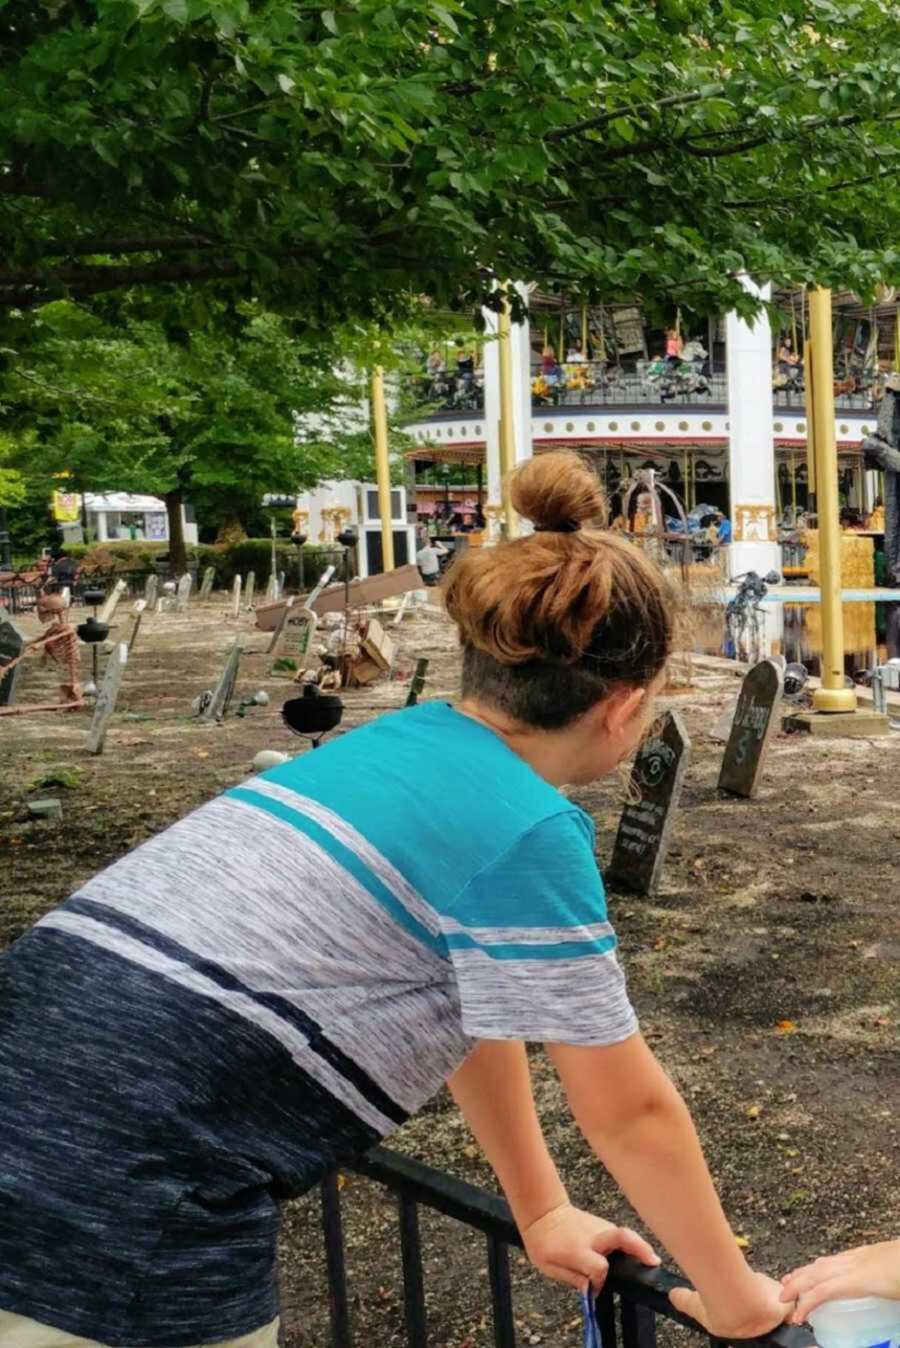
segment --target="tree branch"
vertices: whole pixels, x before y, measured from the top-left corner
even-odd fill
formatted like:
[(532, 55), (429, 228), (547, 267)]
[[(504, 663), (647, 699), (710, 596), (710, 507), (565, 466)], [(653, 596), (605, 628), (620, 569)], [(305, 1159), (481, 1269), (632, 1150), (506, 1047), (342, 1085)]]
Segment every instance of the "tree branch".
[(566, 127), (555, 130), (543, 137), (544, 141), (557, 142), (587, 130), (596, 129), (618, 118), (632, 116), (659, 108), (689, 105), (713, 97), (722, 92), (723, 86), (716, 86), (711, 90), (671, 95), (656, 100), (651, 103), (637, 104), (606, 111)]
[[(132, 253), (169, 252), (206, 249), (220, 245), (221, 241), (197, 235), (179, 236), (152, 236), (132, 238), (126, 237), (88, 236), (64, 242), (50, 241), (40, 247), (42, 255), (48, 257), (75, 257), (91, 255), (103, 255), (114, 256)], [(4, 275), (0, 273), (0, 281)]]

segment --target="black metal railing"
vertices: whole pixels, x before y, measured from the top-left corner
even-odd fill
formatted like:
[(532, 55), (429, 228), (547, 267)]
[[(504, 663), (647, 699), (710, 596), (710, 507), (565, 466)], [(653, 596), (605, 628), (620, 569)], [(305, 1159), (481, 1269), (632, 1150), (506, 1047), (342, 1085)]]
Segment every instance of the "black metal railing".
[[(560, 407), (634, 407), (694, 406), (724, 410), (727, 403), (727, 375), (724, 371), (685, 373), (677, 376), (654, 374), (654, 362), (648, 361), (631, 370), (608, 366), (601, 362), (582, 362), (565, 364), (557, 373), (546, 376), (538, 369), (532, 371), (532, 410)], [(429, 377), (414, 376), (410, 390), (412, 404), (423, 418), (478, 413), (484, 410), (484, 392), (481, 371), (473, 375)], [(835, 393), (836, 411), (872, 412), (875, 407), (871, 388)], [(805, 395), (802, 385), (773, 389), (774, 408), (805, 413)]]
[[(517, 1348), (509, 1254), (510, 1247), (521, 1248), (522, 1242), (507, 1204), (499, 1197), (409, 1157), (377, 1147), (353, 1164), (352, 1171), (386, 1187), (397, 1198), (405, 1328), (408, 1348), (429, 1348), (421, 1240), (418, 1216), (419, 1206), (437, 1211), (485, 1237), (495, 1348)], [(667, 1295), (673, 1288), (686, 1285), (683, 1279), (659, 1268), (650, 1269), (621, 1254), (610, 1259), (610, 1274), (594, 1310), (605, 1348), (655, 1348), (657, 1316), (705, 1334), (694, 1321), (676, 1312)], [(320, 1186), (331, 1319), (331, 1348), (354, 1348), (338, 1178), (333, 1173)], [(761, 1339), (739, 1342), (766, 1348), (810, 1348), (814, 1337), (804, 1329), (784, 1326)], [(722, 1348), (721, 1341), (709, 1338), (710, 1348)]]

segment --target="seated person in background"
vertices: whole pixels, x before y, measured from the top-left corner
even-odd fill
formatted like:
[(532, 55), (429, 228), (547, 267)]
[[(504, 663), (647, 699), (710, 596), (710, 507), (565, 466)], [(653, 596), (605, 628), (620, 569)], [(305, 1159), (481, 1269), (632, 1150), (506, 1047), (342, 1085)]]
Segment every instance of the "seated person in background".
[(683, 345), (683, 340), (676, 328), (666, 329), (666, 351), (665, 355), (667, 363), (672, 364), (676, 364), (682, 359)]
[(441, 569), (440, 557), (448, 555), (448, 551), (438, 540), (429, 540), (418, 551), (416, 555), (416, 563), (425, 585), (430, 587), (436, 585), (440, 579)]
[(810, 1312), (827, 1301), (871, 1297), (900, 1301), (900, 1238), (851, 1249), (833, 1256), (820, 1258), (784, 1277), (782, 1297), (783, 1302), (797, 1301), (789, 1320), (795, 1324), (802, 1324)]
[(716, 529), (716, 542), (720, 545), (730, 544), (732, 541), (733, 533), (731, 521), (721, 512), (717, 512), (715, 517)]

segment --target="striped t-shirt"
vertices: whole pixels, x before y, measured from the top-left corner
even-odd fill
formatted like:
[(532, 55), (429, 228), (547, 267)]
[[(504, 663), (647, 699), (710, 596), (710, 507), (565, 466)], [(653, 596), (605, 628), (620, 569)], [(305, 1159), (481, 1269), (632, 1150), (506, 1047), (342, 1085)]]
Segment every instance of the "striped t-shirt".
[(597, 1044), (617, 1042), (636, 1031), (608, 922), (589, 818), (539, 777), (489, 729), (440, 702), (390, 715), (224, 793), (100, 873), (13, 946), (0, 965), (0, 1307), (112, 1346), (169, 1348), (242, 1336), (277, 1314), (274, 1268), (278, 1200), (304, 1192), (332, 1167), (372, 1146), (427, 1101), (482, 1037)]

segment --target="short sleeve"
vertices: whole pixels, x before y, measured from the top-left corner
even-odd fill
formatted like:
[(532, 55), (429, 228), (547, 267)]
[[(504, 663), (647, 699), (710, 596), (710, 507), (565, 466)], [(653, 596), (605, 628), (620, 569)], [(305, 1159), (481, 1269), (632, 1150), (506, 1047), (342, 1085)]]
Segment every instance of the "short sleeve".
[(502, 856), (475, 876), (456, 898), (441, 922), (460, 998), (464, 1032), (471, 1038), (535, 1040), (583, 1045), (610, 1045), (631, 1036), (638, 1028), (616, 953), (616, 938), (607, 916), (604, 890), (593, 852), (593, 830), (587, 818), (573, 810), (545, 819), (526, 833)]

